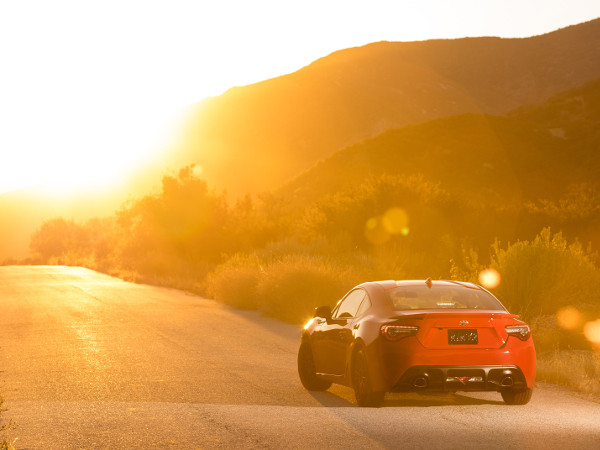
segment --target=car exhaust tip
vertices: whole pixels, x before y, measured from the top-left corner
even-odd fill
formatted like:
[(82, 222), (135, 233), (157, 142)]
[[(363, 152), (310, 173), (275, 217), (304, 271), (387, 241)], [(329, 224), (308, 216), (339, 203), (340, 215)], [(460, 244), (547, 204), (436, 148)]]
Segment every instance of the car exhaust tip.
[(412, 386), (419, 389), (426, 388), (428, 384), (428, 381), (426, 377), (422, 376), (417, 376), (413, 381)]
[(502, 378), (501, 383), (500, 383), (502, 387), (509, 387), (513, 386), (514, 382), (513, 378), (510, 376), (506, 376)]

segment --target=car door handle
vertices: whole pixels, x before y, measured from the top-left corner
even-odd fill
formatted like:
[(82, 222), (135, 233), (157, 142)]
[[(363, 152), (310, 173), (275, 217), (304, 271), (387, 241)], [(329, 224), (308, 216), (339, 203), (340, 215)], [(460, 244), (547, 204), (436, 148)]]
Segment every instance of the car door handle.
[(360, 324), (361, 323), (358, 323), (354, 325), (353, 329), (356, 330), (359, 328)]

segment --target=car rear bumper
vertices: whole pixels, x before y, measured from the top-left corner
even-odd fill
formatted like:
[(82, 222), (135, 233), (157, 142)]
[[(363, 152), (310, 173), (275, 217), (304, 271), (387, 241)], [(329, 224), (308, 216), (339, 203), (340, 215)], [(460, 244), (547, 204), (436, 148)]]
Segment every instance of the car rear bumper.
[[(415, 390), (411, 387), (412, 379), (418, 374), (427, 374), (427, 389), (456, 390), (498, 390), (497, 378), (505, 369), (514, 372), (512, 389), (519, 389), (522, 385), (531, 388), (534, 384), (536, 360), (534, 345), (531, 339), (525, 342), (512, 337), (502, 348), (473, 348), (431, 349), (425, 348), (415, 339), (411, 337), (395, 342), (380, 341), (382, 346), (372, 346), (373, 382), (375, 388), (382, 391), (403, 390)], [(450, 377), (467, 377), (471, 370), (475, 370), (473, 377), (481, 377), (482, 381), (468, 381), (463, 384), (459, 381), (446, 381)], [(462, 373), (447, 372), (458, 368)]]
[(520, 390), (527, 388), (526, 378), (519, 367), (511, 365), (499, 365), (483, 366), (470, 365), (466, 366), (414, 366), (407, 370), (391, 390), (397, 392), (428, 391), (485, 391)]

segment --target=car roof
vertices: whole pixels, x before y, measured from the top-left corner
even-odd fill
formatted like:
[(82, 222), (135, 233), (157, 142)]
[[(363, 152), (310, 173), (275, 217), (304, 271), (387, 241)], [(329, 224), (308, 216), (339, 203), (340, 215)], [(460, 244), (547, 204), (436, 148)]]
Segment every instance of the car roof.
[(458, 286), (472, 289), (485, 290), (480, 286), (476, 284), (468, 282), (445, 280), (434, 280), (429, 279), (425, 280), (386, 280), (363, 283), (361, 286), (370, 285), (377, 285), (385, 290), (406, 286), (421, 286), (426, 285), (428, 281), (434, 286)]

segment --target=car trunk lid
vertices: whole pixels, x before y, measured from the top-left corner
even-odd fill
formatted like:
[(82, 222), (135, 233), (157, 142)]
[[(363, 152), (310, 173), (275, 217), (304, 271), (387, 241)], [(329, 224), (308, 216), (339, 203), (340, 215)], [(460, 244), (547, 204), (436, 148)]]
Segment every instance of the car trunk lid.
[(505, 327), (514, 323), (519, 316), (499, 311), (488, 311), (467, 310), (463, 311), (418, 311), (397, 313), (396, 318), (408, 323), (419, 326), (419, 330), (416, 336), (419, 341), (424, 347), (434, 349), (469, 348), (474, 348), (478, 349), (487, 348), (493, 349), (502, 347), (506, 341), (507, 335)]

